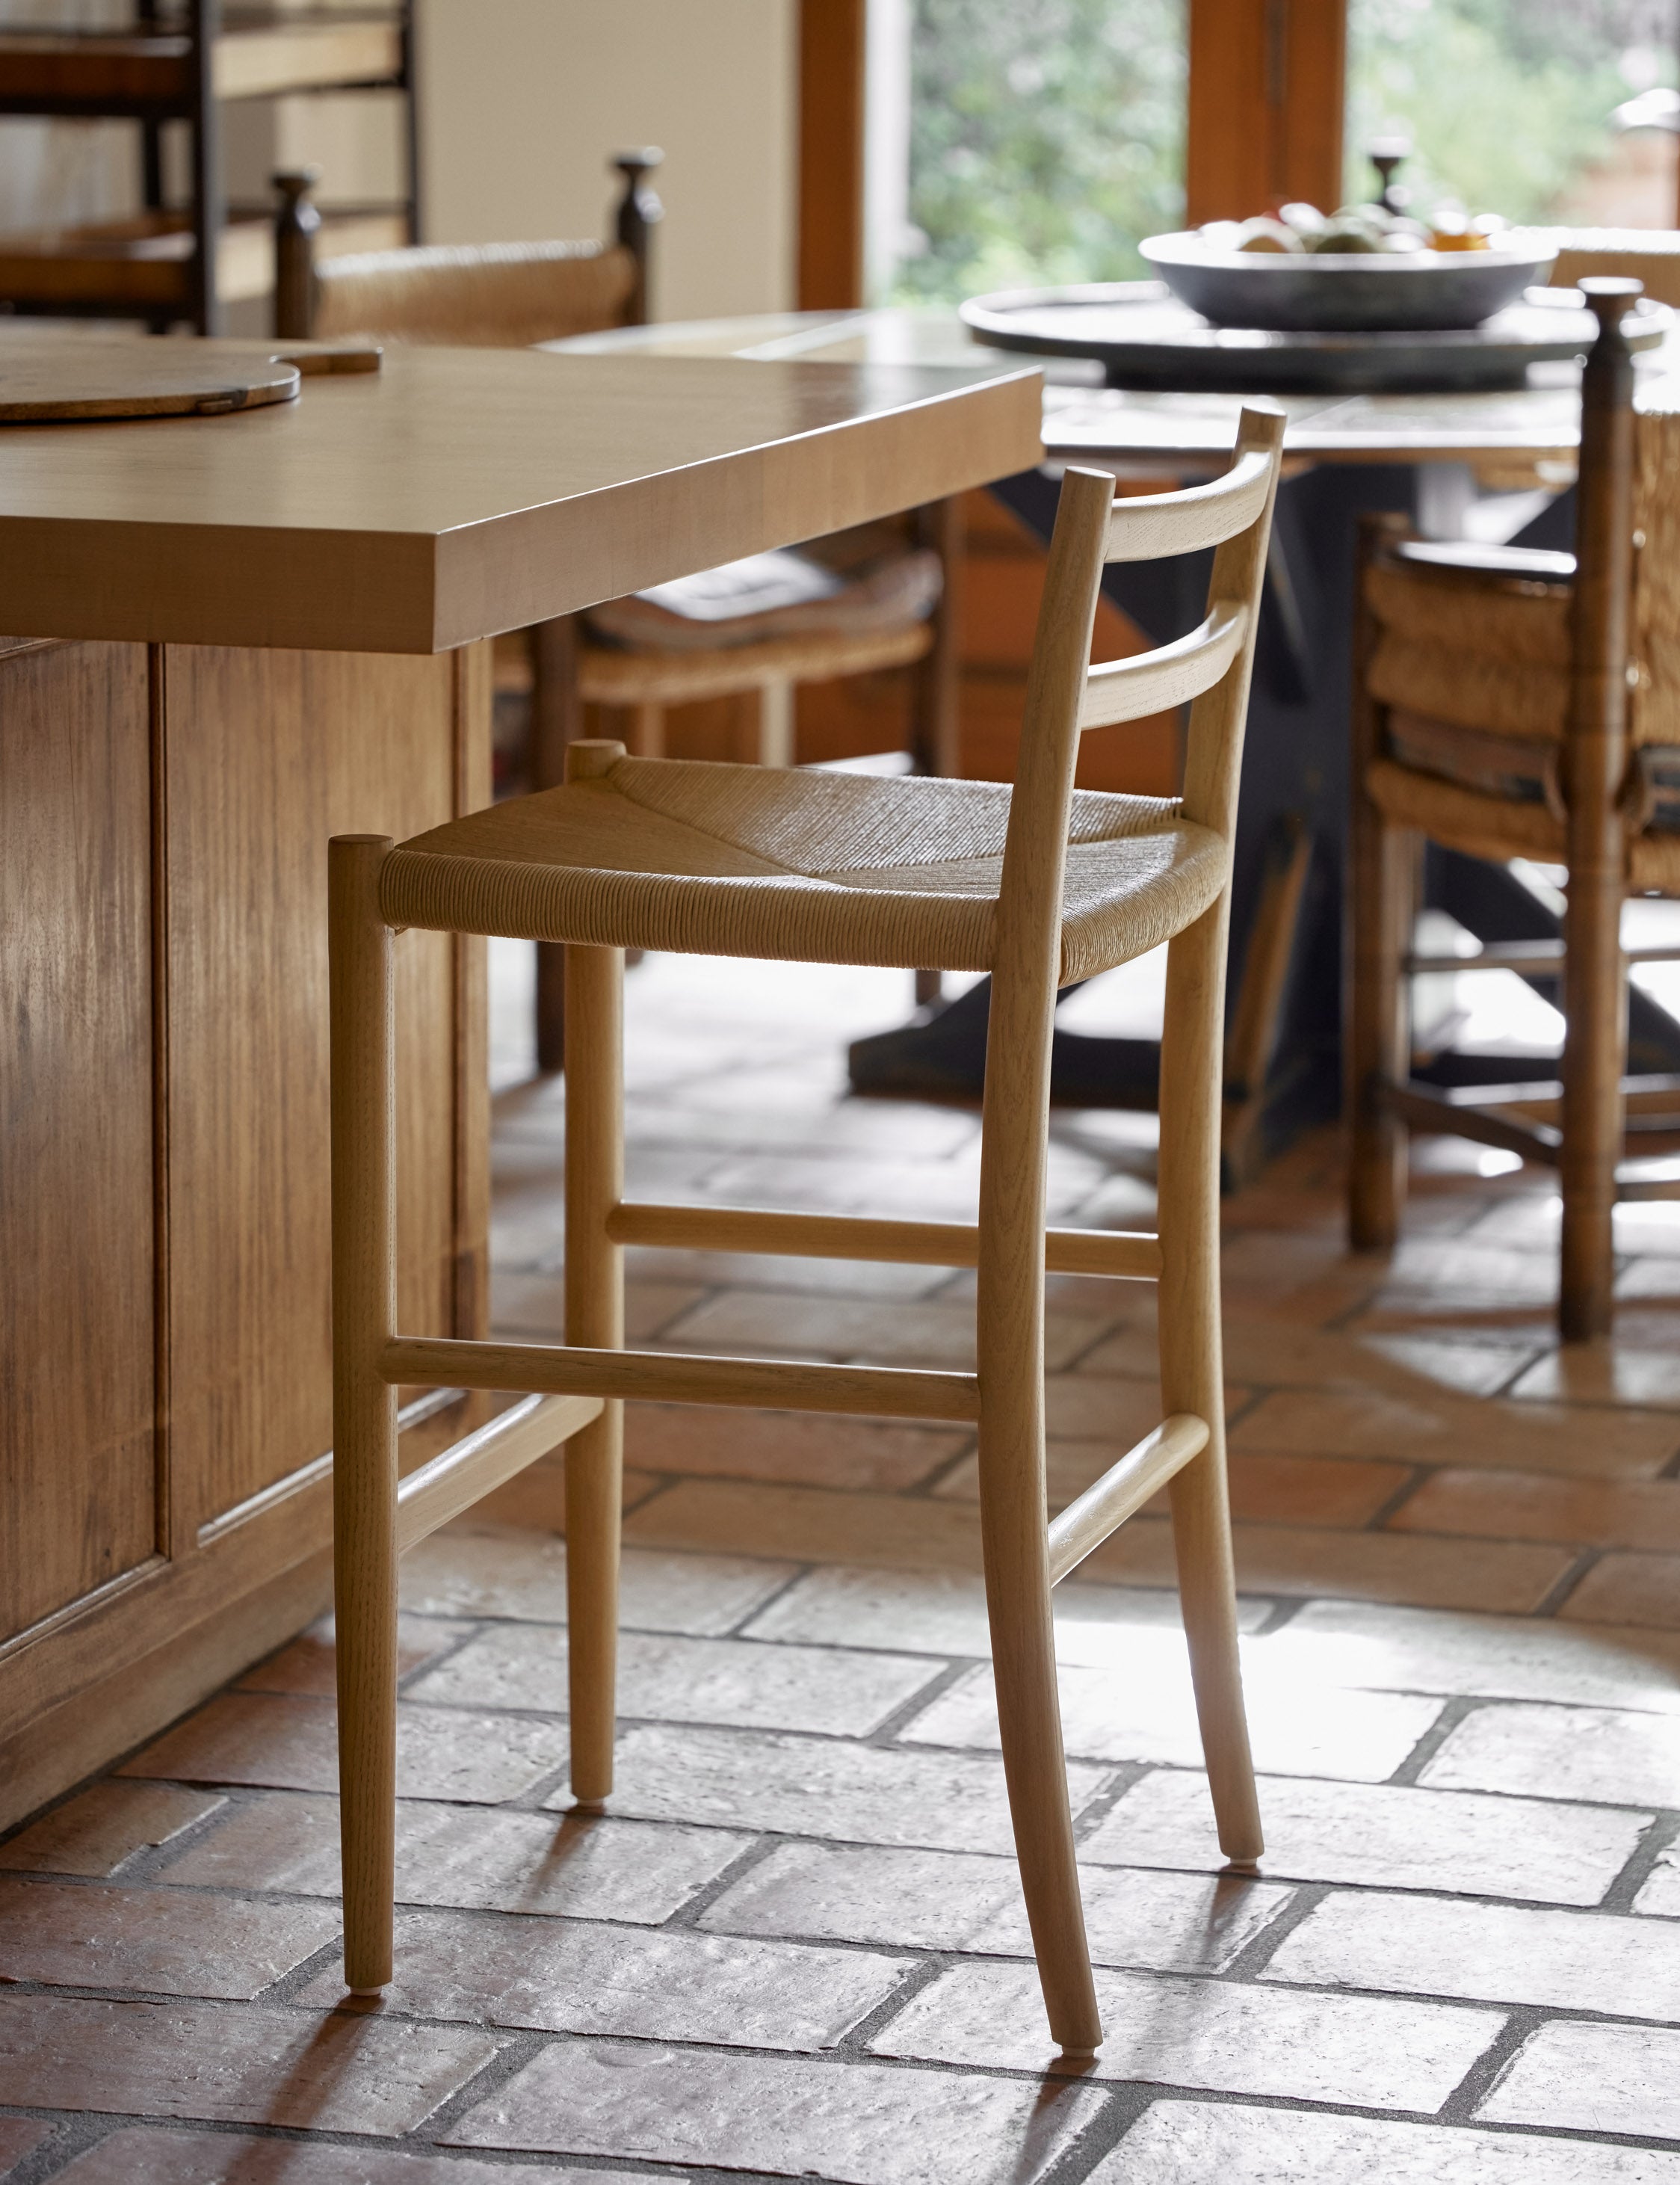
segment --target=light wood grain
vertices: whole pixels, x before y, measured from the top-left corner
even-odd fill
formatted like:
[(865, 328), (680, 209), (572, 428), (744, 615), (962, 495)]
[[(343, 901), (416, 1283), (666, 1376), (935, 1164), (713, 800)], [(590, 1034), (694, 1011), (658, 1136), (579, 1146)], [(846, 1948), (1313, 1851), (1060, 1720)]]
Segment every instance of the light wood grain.
[(153, 1139), (153, 1022), (148, 697), (146, 655), (137, 648), (87, 645), (31, 648), (0, 656), (0, 996), (8, 1046), (0, 1078), (0, 1232), (7, 1273), (0, 1288), (0, 1639), (20, 1632), (147, 1562), (168, 1528), (164, 1412), (154, 1410), (155, 1171)]
[(603, 1408), (600, 1399), (565, 1396), (531, 1397), (494, 1417), (399, 1481), (396, 1522), (398, 1550), (400, 1554), (598, 1419)]
[[(1263, 1840), (1242, 1690), (1225, 1463), (1219, 1260), (1219, 1169), (1225, 982), (1230, 910), (1230, 889), (1169, 945), (1161, 1060), (1158, 1175), (1163, 1266), (1158, 1299), (1158, 1337), (1164, 1409), (1208, 1422), (1208, 1446), (1171, 1481), (1175, 1550), (1203, 1744), (1221, 1849), (1242, 1864), (1259, 1858)], [(1195, 701), (1187, 731), (1184, 814), (1233, 840), (1253, 646), (1222, 683)], [(1264, 578), (1267, 532), (1265, 519), (1217, 550), (1209, 584), (1210, 601), (1241, 601), (1257, 618)], [(1281, 453), (1284, 425), (1277, 415), (1245, 411), (1238, 447)]]
[[(705, 1205), (667, 1205), (624, 1201), (613, 1209), (607, 1220), (608, 1233), (621, 1243), (952, 1266), (971, 1266), (979, 1263), (979, 1231), (974, 1225), (804, 1214)], [(1152, 1280), (1160, 1271), (1158, 1239), (1145, 1233), (1074, 1230), (1046, 1230), (1045, 1265), (1052, 1271)]]
[(1110, 517), (1105, 559), (1111, 563), (1153, 559), (1214, 547), (1251, 527), (1267, 509), (1273, 489), (1271, 459), (1266, 451), (1256, 450), (1248, 453), (1220, 477), (1203, 484), (1164, 495), (1129, 496), (1117, 500)]
[(1181, 638), (1131, 657), (1093, 668), (1088, 675), (1077, 718), (1080, 730), (1137, 719), (1186, 703), (1221, 680), (1243, 644), (1249, 620), (1247, 609), (1240, 602), (1220, 601), (1197, 628)]
[(9, 429), (0, 439), (0, 572), (9, 628), (23, 634), (134, 638), (254, 645), (427, 652), (533, 623), (708, 566), (875, 518), (1030, 466), (1040, 457), (1038, 375), (999, 364), (945, 370), (415, 349), (392, 352), (380, 373), (319, 379), (302, 400), (220, 419)]
[(1058, 1584), (1207, 1445), (1210, 1431), (1205, 1420), (1179, 1413), (1150, 1432), (1051, 1522), (1047, 1537), (1052, 1584)]
[[(566, 957), (565, 1323), (568, 1345), (620, 1349), (624, 1340), (623, 1258), (608, 1228), (608, 1215), (622, 1198), (623, 1177), (622, 951), (573, 946)], [(568, 1453), (566, 1478), (571, 1789), (580, 1805), (600, 1806), (612, 1788), (622, 1449), (622, 1403), (614, 1398), (578, 1437)], [(624, 754), (622, 744), (583, 739), (567, 752), (567, 782), (596, 780)]]
[(371, 835), (335, 837), (329, 855), (331, 952), (334, 1603), (346, 1983), (354, 1993), (376, 1993), (392, 1976), (397, 1655), (397, 1400), (379, 1368), (397, 1322), (393, 943), (378, 910), (378, 873), (391, 840)]
[(448, 1339), (399, 1337), (385, 1348), (383, 1371), (396, 1383), (599, 1395), (602, 1397), (971, 1422), (980, 1415), (975, 1378), (963, 1373), (608, 1349), (458, 1342)]

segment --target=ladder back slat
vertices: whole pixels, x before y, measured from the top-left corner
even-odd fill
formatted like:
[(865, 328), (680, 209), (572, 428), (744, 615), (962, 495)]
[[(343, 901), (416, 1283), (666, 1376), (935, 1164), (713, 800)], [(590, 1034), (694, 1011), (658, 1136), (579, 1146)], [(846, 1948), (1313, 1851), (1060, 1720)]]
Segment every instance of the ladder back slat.
[(1270, 488), (1274, 457), (1268, 450), (1253, 450), (1238, 458), (1227, 472), (1205, 484), (1164, 495), (1117, 500), (1110, 517), (1106, 558), (1108, 562), (1141, 561), (1186, 553), (1217, 545), (1249, 528), (1264, 513)]
[(1218, 683), (1240, 652), (1247, 626), (1248, 609), (1242, 602), (1219, 602), (1197, 628), (1175, 641), (1125, 660), (1100, 665), (1091, 669), (1078, 715), (1080, 730), (1144, 718), (1186, 702)]

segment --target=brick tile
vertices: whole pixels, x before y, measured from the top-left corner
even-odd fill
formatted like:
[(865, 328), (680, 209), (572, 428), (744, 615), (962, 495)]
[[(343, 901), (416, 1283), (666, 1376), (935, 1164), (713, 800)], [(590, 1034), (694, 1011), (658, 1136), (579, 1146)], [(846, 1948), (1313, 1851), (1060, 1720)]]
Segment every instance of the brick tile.
[(96, 1782), (0, 1846), (0, 1868), (103, 1878), (110, 1875), (140, 1849), (164, 1843), (225, 1803), (221, 1797), (190, 1789), (109, 1781)]
[(1451, 1468), (1432, 1473), (1387, 1522), (1394, 1529), (1475, 1535), (1487, 1539), (1535, 1540), (1597, 1545), (1680, 1550), (1680, 1483), (1667, 1480), (1630, 1481), (1577, 1480), (1554, 1476)]
[[(388, 2007), (409, 2015), (588, 2035), (808, 2051), (829, 2049), (899, 1987), (911, 1962), (864, 1951), (676, 1931), (653, 1931), (578, 1922), (427, 1911), (402, 1914), (398, 1922), (394, 1981), (385, 1994)], [(344, 1995), (337, 1967), (322, 1975), (299, 2000), (328, 2008)]]
[[(114, 2132), (59, 2174), (71, 2185), (508, 2185), (510, 2171), (501, 2164), (324, 2142), (262, 2139), (230, 2133), (190, 2133), (140, 2128)], [(522, 2167), (514, 2174), (518, 2185), (635, 2185), (628, 2173), (543, 2165)], [(685, 2181), (673, 2177), (669, 2185), (685, 2185)]]
[(163, 1994), (248, 2000), (334, 1938), (339, 1930), (338, 1911), (304, 1905), (276, 1905), (226, 1898), (190, 1897), (171, 1890), (0, 1880), (0, 1975), (9, 1981), (82, 1987), (131, 1989)]
[(1456, 1727), (1422, 1773), (1423, 1783), (1452, 1788), (1488, 1789), (1616, 1805), (1680, 1806), (1680, 1718), (1618, 1710), (1504, 1702), (1476, 1709)]
[[(1095, 2065), (1095, 2076), (1385, 2108), (1438, 2109), (1501, 2028), (1499, 2013), (1457, 2006), (1272, 1991), (1243, 1985), (1105, 1970), (1097, 1983), (1106, 2038)], [(916, 1995), (871, 2043), (872, 2053), (963, 2065), (1043, 2071), (1058, 2056), (1046, 2025), (1035, 1971), (1030, 1966), (993, 1964), (953, 1969)]]
[[(1357, 1532), (1270, 1524), (1237, 1523), (1233, 1528), (1237, 1584), (1245, 1592), (1340, 1595), (1426, 1607), (1532, 1611), (1571, 1567), (1568, 1551), (1549, 1545), (1456, 1540), (1377, 1532)], [(1082, 1568), (1094, 1579), (1170, 1585), (1176, 1579), (1170, 1524), (1140, 1516), (1109, 1540)]]
[[(563, 1623), (567, 1613), (564, 1544), (511, 1528), (450, 1526), (420, 1544), (402, 1560), (404, 1604), (418, 1615), (462, 1615)], [(730, 1556), (650, 1553), (632, 1546), (624, 1553), (621, 1577), (621, 1623), (629, 1628), (673, 1630), (703, 1635), (726, 1633), (794, 1575), (794, 1567)]]
[[(751, 1839), (713, 1828), (664, 1827), (605, 1818), (465, 1807), (403, 1799), (397, 1805), (397, 1896), (399, 1902), (660, 1925), (728, 1865)], [(340, 1884), (337, 1800), (282, 1795), (254, 1800), (165, 1871), (168, 1883), (338, 1897)]]
[(1076, 2132), (1099, 2114), (1100, 2096), (1079, 2084), (1022, 2085), (979, 2076), (912, 2070), (889, 2065), (713, 2054), (636, 2045), (565, 2042), (544, 2050), (510, 2083), (470, 2112), (447, 2138), (449, 2145), (524, 2149), (800, 2176), (814, 2173), (851, 2185), (1037, 2185)]
[(1546, 1308), (1555, 1302), (1557, 1276), (1555, 1262), (1549, 1252), (1483, 1243), (1473, 1238), (1405, 1238), (1390, 1257), (1371, 1303), (1371, 1313), (1467, 1318), (1532, 1307)]
[[(619, 1639), (618, 1707), (620, 1717), (865, 1735), (912, 1698), (935, 1672), (925, 1659), (791, 1646), (626, 1632)], [(409, 1690), (410, 1699), (455, 1706), (567, 1711), (568, 1649), (565, 1633), (550, 1626), (505, 1626), (485, 1631)]]
[(1538, 2027), (1478, 2110), (1478, 2116), (1494, 2122), (1524, 2123), (1596, 2132), (1680, 2139), (1680, 2033), (1672, 2030), (1555, 2021)]
[[(898, 1363), (973, 1371), (974, 1357), (974, 1308), (968, 1300), (930, 1299), (889, 1303), (842, 1298), (806, 1299), (784, 1292), (730, 1289), (714, 1294), (665, 1328), (663, 1340), (684, 1348), (751, 1351), (862, 1362)], [(1063, 1310), (1047, 1314), (1047, 1363), (1052, 1372), (1064, 1368), (1100, 1338), (1109, 1319), (1073, 1316)]]
[[(1268, 1875), (1367, 1886), (1476, 1893), (1543, 1903), (1588, 1906), (1597, 1904), (1638, 1842), (1646, 1815), (1469, 1793), (1267, 1777), (1259, 1790), (1268, 1849), (1263, 1864)], [(1089, 1863), (1159, 1866), (1195, 1871), (1217, 1870), (1221, 1864), (1204, 1778), (1198, 1774), (1162, 1770), (1144, 1778), (1080, 1845), (1080, 1858)]]
[[(536, 1461), (474, 1504), (450, 1530), (452, 1536), (464, 1532), (480, 1533), (511, 1528), (563, 1536), (565, 1532), (565, 1459), (563, 1448)], [(622, 1506), (628, 1509), (655, 1490), (659, 1483), (653, 1475), (627, 1467), (622, 1476)]]
[(1376, 1892), (1331, 1895), (1288, 1936), (1266, 1967), (1264, 1979), (1314, 1986), (1455, 1998), (1680, 2021), (1680, 1928), (1616, 1914), (1540, 1909)]
[(42, 2143), (55, 2128), (51, 2123), (22, 2117), (0, 2119), (0, 2175), (8, 2174), (26, 2154)]
[[(982, 1579), (952, 1571), (895, 1572), (838, 1567), (812, 1570), (774, 1601), (746, 1627), (748, 1636), (800, 1640), (829, 1646), (868, 1646), (940, 1655), (989, 1657), (991, 1646)], [(1141, 1635), (1170, 1630), (1182, 1638), (1177, 1598), (1158, 1590), (1088, 1584), (1072, 1578), (1056, 1589), (1054, 1597), (1058, 1656), (1065, 1662), (1130, 1667), (1136, 1659)], [(1238, 1602), (1239, 1625), (1249, 1630), (1271, 1613), (1264, 1602)]]
[[(1381, 1782), (1401, 1764), (1441, 1712), (1438, 1698), (1321, 1690), (1306, 1695), (1262, 1676), (1246, 1678), (1247, 1707), (1256, 1765), (1266, 1772)], [(1180, 1643), (1143, 1651), (1133, 1673), (1119, 1675), (1107, 1668), (1064, 1667), (1059, 1679), (1066, 1751), (1083, 1758), (1199, 1767), (1203, 1755), (1186, 1651)], [(940, 1696), (899, 1734), (907, 1742), (996, 1750), (1001, 1746), (991, 1669), (982, 1668)]]
[[(336, 1711), (330, 1701), (279, 1695), (226, 1693), (215, 1699), (124, 1765), (122, 1774), (314, 1791), (337, 1790)], [(496, 1803), (528, 1789), (565, 1762), (568, 1745), (563, 1724), (507, 1716), (477, 1715), (399, 1705), (398, 1795)]]
[[(612, 1806), (616, 1814), (909, 1847), (989, 1852), (1013, 1851), (1000, 1763), (989, 1758), (882, 1749), (827, 1740), (740, 1731), (644, 1726), (620, 1735)], [(1069, 1770), (1075, 1812), (1091, 1797), (1109, 1771), (1075, 1762)]]
[(711, 1405), (630, 1405), (626, 1415), (626, 1457), (645, 1471), (752, 1478), (846, 1489), (898, 1489), (917, 1484), (958, 1454), (970, 1438), (967, 1431), (864, 1419), (781, 1412), (733, 1411)]
[(1608, 1347), (1570, 1344), (1541, 1356), (1514, 1385), (1510, 1393), (1515, 1398), (1680, 1410), (1680, 1360), (1664, 1351), (1638, 1350), (1615, 1343)]
[(1680, 1920), (1680, 1846), (1671, 1844), (1661, 1852), (1634, 1900), (1633, 1908), (1637, 1913), (1668, 1919)]
[[(1046, 1383), (1047, 1433), (1055, 1440), (1096, 1440), (1109, 1448), (1108, 1463), (1160, 1423), (1163, 1413), (1158, 1382), (1153, 1370), (1143, 1378), (1133, 1378), (1086, 1372), (1048, 1373)], [(1247, 1399), (1247, 1390), (1228, 1385), (1226, 1391), (1227, 1410), (1234, 1411)]]
[[(1401, 1399), (1415, 1391), (1426, 1399), (1442, 1388), (1475, 1396), (1491, 1396), (1544, 1350), (1539, 1335), (1432, 1329), (1424, 1333), (1348, 1333), (1285, 1322), (1263, 1314), (1252, 1304), (1239, 1299), (1227, 1305), (1224, 1324), (1225, 1365), (1233, 1382), (1259, 1386), (1380, 1389)], [(1141, 1320), (1119, 1331), (1080, 1362), (1084, 1370), (1147, 1376), (1154, 1372), (1156, 1338), (1153, 1326)]]
[(1680, 1713), (1680, 1639), (1641, 1631), (1572, 1629), (1550, 1621), (1476, 1614), (1445, 1614), (1403, 1607), (1313, 1601), (1264, 1645), (1269, 1666), (1277, 1677), (1365, 1689), (1413, 1690), (1457, 1696), (1560, 1701)]
[(1587, 1572), (1566, 1600), (1559, 1613), (1572, 1621), (1650, 1627), (1667, 1630), (1680, 1630), (1680, 1555), (1614, 1551), (1601, 1557)]
[[(716, 1932), (890, 1943), (905, 1948), (1030, 1957), (1032, 1948), (1014, 1860), (975, 1855), (807, 1844), (784, 1844), (740, 1879), (700, 1916), (700, 1926)], [(1223, 1970), (1288, 1902), (1292, 1892), (1235, 1875), (1213, 1878), (1090, 1867), (1081, 1879), (1092, 1958), (1098, 1963), (1182, 1972), (1214, 1972)]]
[(1360, 2177), (1381, 2181), (1381, 2185), (1680, 2185), (1680, 2156), (1614, 2146), (1292, 2110), (1167, 2100), (1155, 2102), (1114, 2150), (1091, 2172), (1086, 2185), (1183, 2185), (1189, 2179), (1220, 2179), (1222, 2185), (1345, 2185)]
[(1266, 1396), (1234, 1429), (1231, 1441), (1235, 1450), (1384, 1458), (1432, 1464), (1461, 1464), (1472, 1452), (1479, 1467), (1610, 1478), (1653, 1478), (1680, 1447), (1677, 1423), (1662, 1415), (1583, 1406), (1479, 1400), (1416, 1388), (1404, 1399), (1370, 1390), (1281, 1390)]
[[(490, 1316), (493, 1330), (514, 1340), (561, 1340), (564, 1328), (564, 1282), (560, 1274), (518, 1271), (504, 1266), (492, 1270)], [(625, 1300), (625, 1341), (636, 1345), (655, 1338), (681, 1314), (693, 1308), (706, 1294), (705, 1286), (696, 1282), (643, 1278), (627, 1281)]]
[(885, 1568), (980, 1569), (979, 1512), (970, 1506), (933, 1500), (709, 1480), (680, 1481), (640, 1506), (625, 1521), (625, 1538), (639, 1545), (745, 1552), (779, 1559), (776, 1568), (790, 1575), (790, 1564), (807, 1561), (881, 1565)]
[[(336, 1694), (333, 1620), (329, 1615), (239, 1679), (235, 1689), (329, 1696)], [(403, 1616), (399, 1618), (398, 1658), (399, 1678), (411, 1674), (427, 1660), (458, 1641), (472, 1627), (468, 1624)]]
[(0, 1992), (0, 2101), (64, 2110), (288, 2126), (391, 2138), (409, 2132), (495, 2054), (498, 2042), (476, 2029), (407, 2025), (371, 2017), (187, 2003), (117, 2003)]
[[(1229, 1462), (1229, 1486), (1233, 1517), (1257, 1522), (1307, 1522), (1325, 1526), (1363, 1526), (1411, 1477), (1409, 1467), (1398, 1464), (1278, 1456), (1237, 1456)], [(1051, 1439), (1047, 1444), (1047, 1505), (1052, 1512), (1064, 1508), (1113, 1464), (1125, 1436), (1119, 1434), (1111, 1441)], [(939, 1483), (937, 1495), (973, 1502), (979, 1499), (978, 1460), (971, 1456)], [(1170, 1506), (1165, 1489), (1144, 1506), (1151, 1515), (1165, 1516)], [(1150, 1426), (1159, 1421), (1158, 1398), (1153, 1404)]]
[(951, 1281), (949, 1271), (936, 1267), (826, 1260), (791, 1255), (744, 1254), (632, 1247), (626, 1250), (627, 1271), (640, 1277), (699, 1282), (709, 1288), (762, 1288), (783, 1293), (863, 1297), (878, 1302), (888, 1299), (916, 1299), (942, 1291)]

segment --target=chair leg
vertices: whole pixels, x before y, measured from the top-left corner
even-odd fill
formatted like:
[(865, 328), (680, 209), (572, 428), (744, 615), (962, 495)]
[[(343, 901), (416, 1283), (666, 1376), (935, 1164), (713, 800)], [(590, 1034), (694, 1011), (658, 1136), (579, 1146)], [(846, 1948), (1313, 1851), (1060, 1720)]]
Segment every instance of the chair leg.
[(980, 1218), (976, 1337), (981, 1396), (979, 1455), (983, 1552), (1002, 1747), (1021, 1880), (1052, 2035), (1069, 2055), (1091, 2055), (1102, 2039), (1080, 1891), (1059, 1709), (1047, 1533), (1043, 1372), (1043, 1209), (1050, 998), (1041, 997), (1041, 1024), (1014, 986), (994, 981), (986, 1082)]
[[(606, 1218), (622, 1195), (622, 953), (611, 948), (572, 946), (567, 949), (566, 1025), (566, 1327), (568, 1343), (601, 1348), (622, 1348), (623, 1338), (622, 1252), (606, 1234)], [(612, 1788), (623, 1406), (611, 1400), (600, 1418), (568, 1442), (565, 1461), (572, 1789), (580, 1806), (599, 1807)], [(581, 745), (575, 754), (617, 746)]]
[[(556, 618), (533, 627), (530, 633), (533, 684), (528, 769), (531, 789), (535, 792), (560, 785), (565, 779), (566, 751), (582, 733), (582, 710), (578, 673), (579, 617)], [(564, 1067), (564, 948), (559, 943), (537, 942), (535, 1029), (538, 1071), (551, 1075)]]
[(1223, 899), (1170, 944), (1161, 1065), (1158, 1222), (1163, 1259), (1158, 1298), (1160, 1360), (1164, 1414), (1189, 1411), (1208, 1421), (1211, 1436), (1204, 1451), (1175, 1476), (1170, 1492), (1181, 1602), (1203, 1743), (1221, 1848), (1234, 1864), (1252, 1864), (1264, 1847), (1242, 1686), (1225, 1464), (1219, 1262), (1219, 1132), (1226, 915)]
[(1610, 1333), (1613, 1315), (1613, 1214), (1617, 1165), (1622, 1151), (1625, 1122), (1622, 1083), (1626, 1053), (1627, 970), (1619, 936), (1624, 883), (1619, 867), (1606, 858), (1583, 870), (1571, 863), (1565, 925), (1566, 1039), (1563, 1062), (1561, 1174), (1562, 1220), (1560, 1278), (1560, 1329), (1565, 1341), (1588, 1341)]
[(393, 1027), (390, 933), (378, 911), (377, 884), (388, 838), (337, 837), (330, 847), (330, 988), (334, 1456), (333, 1528), (345, 1978), (354, 1992), (377, 1993), (392, 1977), (394, 1862), (397, 1654), (397, 1394), (377, 1371), (381, 1350), (395, 1331)]
[(1409, 1143), (1405, 1126), (1382, 1097), (1383, 1084), (1402, 1082), (1409, 1073), (1409, 986), (1402, 966), (1410, 947), (1420, 842), (1415, 831), (1389, 826), (1381, 811), (1356, 789), (1351, 875), (1352, 931), (1348, 1090), (1350, 1130), (1348, 1189), (1349, 1242), (1355, 1250), (1387, 1250), (1396, 1244), (1408, 1182)]

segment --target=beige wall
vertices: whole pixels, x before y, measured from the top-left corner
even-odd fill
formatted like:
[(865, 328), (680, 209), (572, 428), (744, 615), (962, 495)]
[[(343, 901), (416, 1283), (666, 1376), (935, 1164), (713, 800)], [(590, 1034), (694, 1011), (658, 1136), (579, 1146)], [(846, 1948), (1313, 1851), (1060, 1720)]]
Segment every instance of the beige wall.
[(616, 182), (604, 164), (616, 148), (654, 142), (667, 153), (657, 182), (667, 213), (656, 242), (654, 310), (663, 320), (785, 308), (794, 300), (796, 0), (421, 0), (421, 54), (428, 239), (465, 242), (603, 232)]

